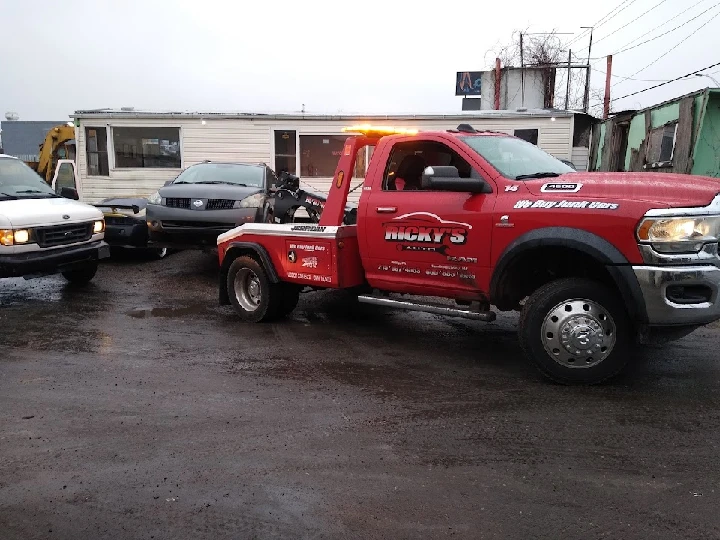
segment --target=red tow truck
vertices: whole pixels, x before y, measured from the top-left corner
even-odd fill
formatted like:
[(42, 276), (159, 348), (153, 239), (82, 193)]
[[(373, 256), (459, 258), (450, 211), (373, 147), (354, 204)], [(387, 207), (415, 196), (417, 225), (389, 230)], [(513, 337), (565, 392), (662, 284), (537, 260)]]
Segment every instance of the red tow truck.
[[(219, 236), (220, 304), (233, 306), (243, 321), (258, 322), (285, 316), (295, 308), (301, 289), (350, 289), (360, 302), (491, 322), (499, 311), (519, 311), (519, 340), (526, 355), (547, 378), (566, 384), (593, 384), (613, 377), (625, 367), (637, 344), (681, 338), (698, 327), (720, 319), (720, 258), (717, 251), (720, 232), (720, 179), (664, 173), (580, 173), (530, 143), (502, 133), (479, 131), (464, 123), (454, 130), (425, 132), (365, 125), (345, 129), (349, 134), (318, 224), (245, 224)], [(343, 225), (346, 201), (358, 150), (374, 146), (359, 202), (356, 225)]]

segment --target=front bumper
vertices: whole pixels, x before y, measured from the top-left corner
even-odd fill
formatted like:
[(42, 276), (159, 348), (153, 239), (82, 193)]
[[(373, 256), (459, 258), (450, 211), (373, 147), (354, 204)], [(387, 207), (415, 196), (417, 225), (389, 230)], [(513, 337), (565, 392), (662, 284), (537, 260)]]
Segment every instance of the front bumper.
[(143, 220), (141, 221), (129, 219), (125, 220), (110, 221), (106, 218), (105, 241), (111, 246), (143, 248), (147, 246), (149, 238), (147, 223)]
[(708, 264), (706, 265), (680, 266), (634, 266), (633, 270), (641, 288), (646, 308), (649, 325), (654, 326), (679, 326), (704, 325), (720, 319), (720, 267)]
[(219, 235), (245, 223), (252, 223), (260, 220), (262, 209), (254, 208), (245, 208), (225, 210), (197, 210), (172, 208), (156, 205), (147, 205), (147, 226), (149, 233), (149, 239), (153, 246), (190, 248), (197, 247), (216, 247)]
[(28, 277), (57, 274), (85, 264), (110, 257), (109, 245), (103, 240), (81, 245), (22, 253), (17, 253), (5, 255), (0, 255), (0, 277)]

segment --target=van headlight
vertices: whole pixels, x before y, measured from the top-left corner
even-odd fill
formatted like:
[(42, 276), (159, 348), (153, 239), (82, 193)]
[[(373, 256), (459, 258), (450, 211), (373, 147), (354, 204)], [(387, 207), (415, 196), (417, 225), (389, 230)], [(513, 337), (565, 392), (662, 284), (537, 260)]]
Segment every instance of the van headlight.
[(32, 238), (31, 230), (27, 229), (15, 229), (17, 230), (8, 229), (6, 230), (0, 230), (0, 245), (9, 246), (26, 244), (31, 242), (31, 236)]
[(245, 198), (241, 200), (235, 202), (233, 208), (257, 208), (261, 207), (265, 200), (265, 196), (264, 193), (256, 193)]
[(105, 225), (104, 220), (94, 221), (93, 230), (94, 234), (97, 234), (103, 232), (105, 228)]
[(161, 205), (162, 203), (162, 198), (158, 191), (156, 191), (156, 192), (149, 196), (147, 201), (151, 204), (157, 205)]
[(699, 252), (706, 243), (718, 242), (720, 235), (720, 215), (712, 216), (698, 216), (648, 218), (643, 220), (638, 227), (637, 236), (640, 242), (651, 244), (654, 249), (661, 253), (684, 253)]

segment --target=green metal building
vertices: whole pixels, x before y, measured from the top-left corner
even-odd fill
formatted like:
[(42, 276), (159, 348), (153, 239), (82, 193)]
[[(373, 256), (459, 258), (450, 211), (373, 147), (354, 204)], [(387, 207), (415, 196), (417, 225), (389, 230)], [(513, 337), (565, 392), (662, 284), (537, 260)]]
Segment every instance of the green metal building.
[(720, 88), (707, 88), (638, 111), (624, 111), (616, 113), (610, 118), (597, 124), (593, 127), (588, 170), (601, 171), (656, 171), (720, 177)]

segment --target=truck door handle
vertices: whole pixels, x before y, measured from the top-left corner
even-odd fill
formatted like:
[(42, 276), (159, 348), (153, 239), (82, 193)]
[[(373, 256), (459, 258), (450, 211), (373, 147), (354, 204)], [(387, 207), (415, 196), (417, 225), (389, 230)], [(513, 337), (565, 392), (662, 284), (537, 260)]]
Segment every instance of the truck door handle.
[(393, 213), (397, 212), (397, 207), (377, 207), (376, 210), (377, 213)]

